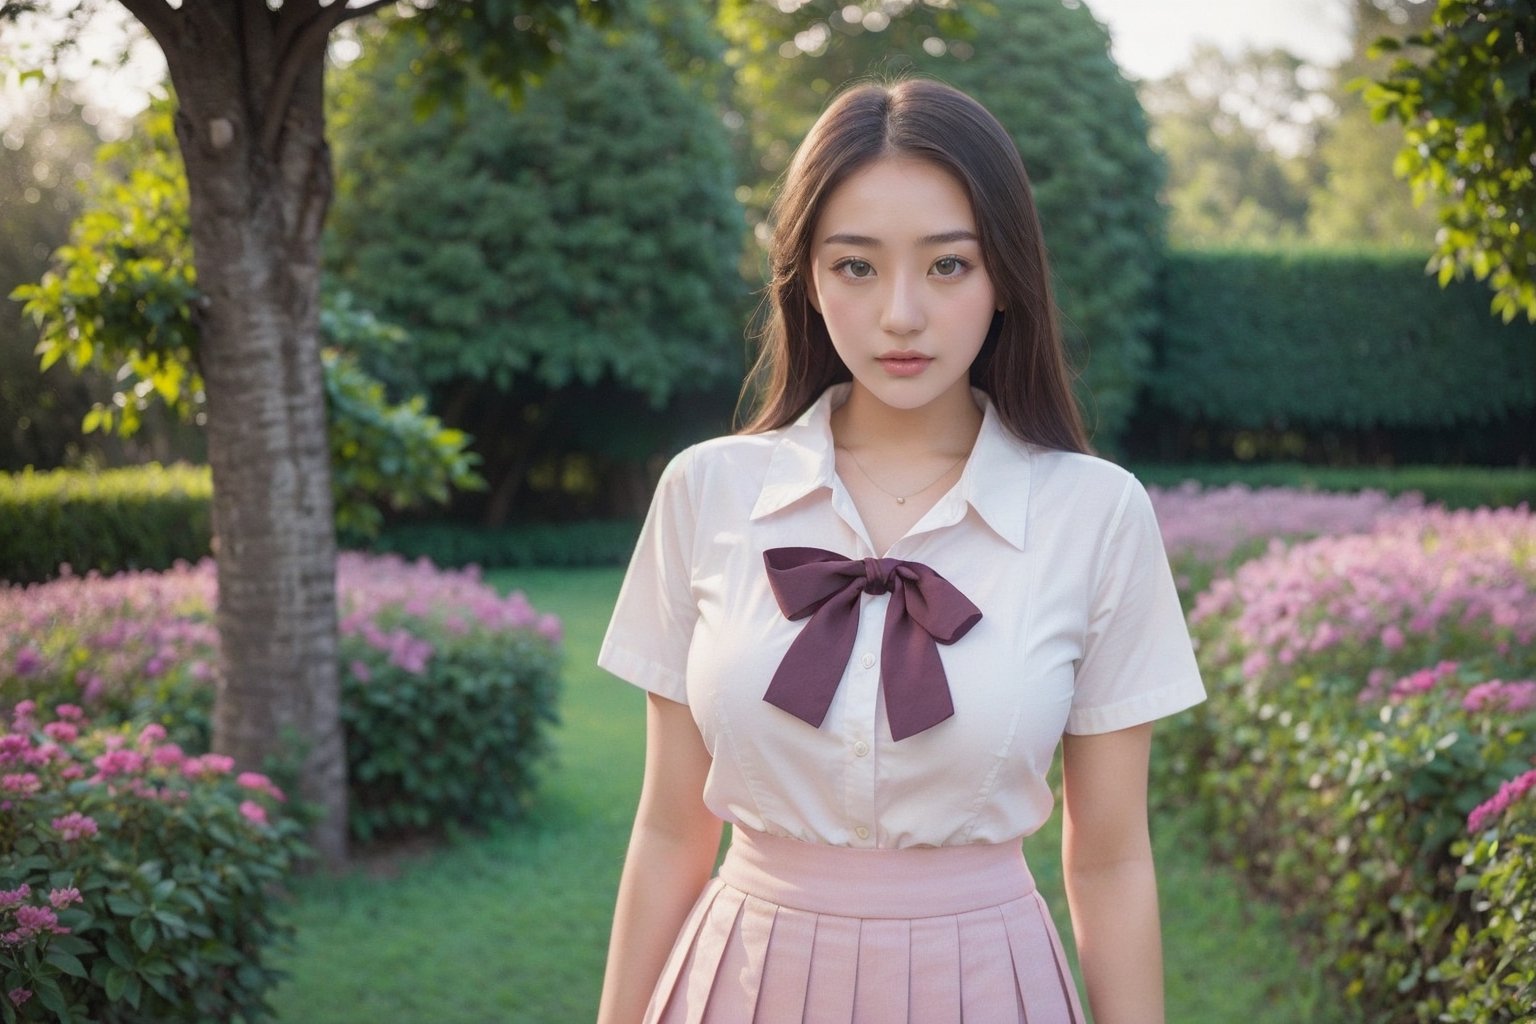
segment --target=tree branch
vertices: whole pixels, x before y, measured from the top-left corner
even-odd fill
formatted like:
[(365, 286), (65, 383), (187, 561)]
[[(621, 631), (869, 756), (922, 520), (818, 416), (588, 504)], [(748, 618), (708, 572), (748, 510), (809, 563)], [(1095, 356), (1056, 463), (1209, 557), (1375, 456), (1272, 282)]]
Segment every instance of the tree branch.
[[(371, 1), (357, 7), (345, 8), (342, 12), (338, 24), (364, 16), (384, 6), (393, 6), (399, 0), (369, 0)], [(344, 0), (338, 0), (339, 3), (344, 3)]]
[(346, 0), (334, 0), (333, 4), (311, 17), (295, 32), (279, 58), (280, 62), (263, 115), (260, 142), (264, 151), (274, 156), (287, 109), (299, 76), (308, 60), (323, 56), (323, 50), (330, 33), (341, 20)]
[(286, 111), (299, 76), (308, 60), (321, 56), (330, 33), (340, 24), (367, 15), (382, 7), (393, 5), (397, 0), (373, 0), (356, 7), (348, 7), (345, 0), (334, 0), (300, 28), (280, 57), (281, 61), (264, 115), (261, 132), (261, 145), (267, 153), (274, 154)]
[(173, 48), (179, 31), (178, 10), (169, 6), (164, 0), (118, 0), (121, 4), (149, 33), (167, 56)]

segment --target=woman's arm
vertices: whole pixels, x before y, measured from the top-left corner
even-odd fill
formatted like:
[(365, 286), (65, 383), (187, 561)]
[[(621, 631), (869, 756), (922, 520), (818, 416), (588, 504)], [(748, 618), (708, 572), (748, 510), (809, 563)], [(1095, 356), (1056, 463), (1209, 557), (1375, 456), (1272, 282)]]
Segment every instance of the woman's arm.
[(1147, 779), (1152, 727), (1150, 723), (1099, 735), (1066, 735), (1063, 739), (1064, 826), (1063, 831), (1063, 867), (1075, 939), (1090, 1006), (1097, 1024), (1161, 1024), (1165, 1020), (1160, 929), (1154, 868), (1147, 820)]
[(598, 1019), (600, 1024), (635, 1024), (640, 1021), (671, 947), (691, 907), (711, 875), (723, 825), (703, 804), (703, 789), (711, 759), (687, 706), (648, 694), (646, 757), (643, 785), (618, 892)]

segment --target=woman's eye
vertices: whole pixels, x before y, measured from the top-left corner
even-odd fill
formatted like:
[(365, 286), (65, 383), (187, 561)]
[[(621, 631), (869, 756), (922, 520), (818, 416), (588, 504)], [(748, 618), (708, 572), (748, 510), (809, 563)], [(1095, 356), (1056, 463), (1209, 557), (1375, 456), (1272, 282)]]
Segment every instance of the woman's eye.
[(959, 257), (951, 256), (945, 256), (934, 262), (934, 269), (938, 276), (945, 277), (957, 276), (966, 269), (967, 263)]
[(854, 278), (864, 278), (870, 276), (873, 272), (873, 266), (866, 261), (859, 259), (848, 259), (835, 264), (834, 269)]

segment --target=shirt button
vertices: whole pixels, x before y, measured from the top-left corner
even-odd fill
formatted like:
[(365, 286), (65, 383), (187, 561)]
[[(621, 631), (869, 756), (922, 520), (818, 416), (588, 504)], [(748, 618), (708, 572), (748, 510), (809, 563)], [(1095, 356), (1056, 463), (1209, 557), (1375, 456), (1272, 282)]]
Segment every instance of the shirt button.
[(875, 663), (875, 657), (871, 653), (867, 653), (862, 656), (861, 662), (862, 666), (866, 669), (872, 668)]
[(857, 741), (854, 746), (853, 749), (857, 757), (864, 757), (869, 753), (870, 747), (865, 741)]
[(870, 833), (868, 828), (863, 826), (858, 826), (855, 831), (859, 839), (864, 840), (868, 839)]

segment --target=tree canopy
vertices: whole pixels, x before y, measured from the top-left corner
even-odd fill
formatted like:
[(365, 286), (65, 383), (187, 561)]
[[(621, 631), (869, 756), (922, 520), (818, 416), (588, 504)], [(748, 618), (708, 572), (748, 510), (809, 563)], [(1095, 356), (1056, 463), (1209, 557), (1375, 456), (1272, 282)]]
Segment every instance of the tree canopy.
[(1438, 200), (1441, 229), (1433, 265), (1442, 284), (1468, 272), (1493, 287), (1492, 310), (1507, 322), (1522, 313), (1536, 323), (1536, 140), (1536, 5), (1529, 0), (1439, 0), (1430, 29), (1401, 38), (1385, 37), (1376, 44), (1379, 52), (1400, 54), (1384, 77), (1366, 87), (1365, 96), (1378, 119), (1395, 119), (1403, 125), (1404, 145), (1397, 156), (1396, 172), (1411, 182), (1418, 196)]
[[(365, 56), (345, 72), (333, 106), (342, 169), (330, 231), (329, 262), (337, 277), (365, 303), (412, 332), (416, 368), (429, 386), (470, 378), (506, 392), (517, 378), (555, 389), (571, 383), (594, 384), (606, 376), (660, 404), (675, 392), (740, 377), (742, 282), (737, 268), (745, 224), (735, 199), (728, 134), (699, 84), (673, 71), (659, 34), (644, 24), (611, 31), (577, 26), (566, 40), (564, 59), (515, 111), (477, 75), (469, 75), (462, 105), (414, 118), (411, 91), (399, 86), (428, 48), (371, 32), (364, 40)], [(679, 21), (703, 22), (687, 5), (674, 5)]]

